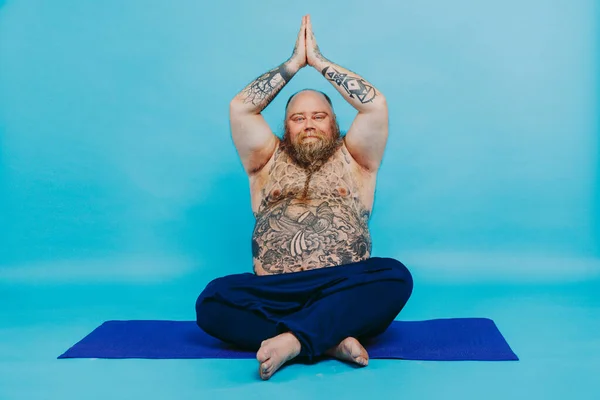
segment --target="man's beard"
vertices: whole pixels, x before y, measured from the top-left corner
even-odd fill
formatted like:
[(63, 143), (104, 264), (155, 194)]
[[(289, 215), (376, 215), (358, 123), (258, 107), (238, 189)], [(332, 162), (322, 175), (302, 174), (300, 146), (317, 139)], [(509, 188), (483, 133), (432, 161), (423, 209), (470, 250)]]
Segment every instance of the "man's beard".
[(297, 142), (293, 143), (286, 123), (285, 130), (281, 145), (283, 149), (299, 166), (312, 172), (317, 170), (338, 150), (342, 143), (339, 127), (335, 121), (329, 126), (332, 133), (329, 135), (319, 130), (314, 130), (310, 135), (318, 138), (307, 142), (298, 141), (309, 135), (305, 132), (301, 132), (297, 137)]

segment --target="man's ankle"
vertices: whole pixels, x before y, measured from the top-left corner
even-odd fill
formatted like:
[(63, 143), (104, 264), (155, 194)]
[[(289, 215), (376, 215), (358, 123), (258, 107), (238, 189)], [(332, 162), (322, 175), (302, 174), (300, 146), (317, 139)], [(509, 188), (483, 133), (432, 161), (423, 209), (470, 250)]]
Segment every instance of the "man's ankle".
[(281, 334), (282, 336), (285, 335), (286, 339), (286, 340), (290, 340), (291, 343), (293, 343), (294, 354), (297, 355), (300, 353), (302, 347), (300, 342), (295, 335), (291, 332), (286, 332)]

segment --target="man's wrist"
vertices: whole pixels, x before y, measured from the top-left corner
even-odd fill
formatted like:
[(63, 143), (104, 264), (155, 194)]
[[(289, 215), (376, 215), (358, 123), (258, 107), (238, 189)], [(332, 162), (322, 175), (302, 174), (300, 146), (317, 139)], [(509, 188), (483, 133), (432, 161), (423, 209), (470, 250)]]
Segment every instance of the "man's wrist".
[(316, 69), (319, 73), (320, 74), (322, 74), (324, 69), (331, 64), (326, 58), (319, 54), (311, 64), (312, 67)]
[(280, 66), (280, 72), (285, 81), (288, 82), (301, 68), (298, 62), (295, 61), (291, 59), (289, 59)]
[(283, 64), (279, 66), (279, 72), (282, 78), (286, 83), (290, 81), (294, 74), (289, 65)]

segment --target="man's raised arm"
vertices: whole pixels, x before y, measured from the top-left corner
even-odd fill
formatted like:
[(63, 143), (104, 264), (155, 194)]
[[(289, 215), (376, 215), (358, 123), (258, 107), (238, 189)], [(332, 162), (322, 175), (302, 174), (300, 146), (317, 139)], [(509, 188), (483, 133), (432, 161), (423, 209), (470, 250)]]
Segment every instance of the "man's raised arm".
[(348, 150), (356, 161), (366, 169), (373, 172), (377, 171), (382, 159), (388, 135), (388, 110), (385, 97), (372, 85), (359, 75), (336, 64), (327, 59), (321, 54), (314, 35), (309, 17), (307, 23), (307, 62), (326, 78), (338, 91), (359, 113), (356, 117), (346, 135), (345, 142)]
[(244, 88), (230, 103), (230, 120), (231, 132), (233, 140), (246, 172), (250, 175), (260, 170), (268, 161), (276, 148), (278, 140), (264, 119), (261, 113), (298, 71), (306, 65), (306, 46), (305, 42), (307, 17), (303, 17), (301, 27), (292, 57), (281, 65), (261, 75)]

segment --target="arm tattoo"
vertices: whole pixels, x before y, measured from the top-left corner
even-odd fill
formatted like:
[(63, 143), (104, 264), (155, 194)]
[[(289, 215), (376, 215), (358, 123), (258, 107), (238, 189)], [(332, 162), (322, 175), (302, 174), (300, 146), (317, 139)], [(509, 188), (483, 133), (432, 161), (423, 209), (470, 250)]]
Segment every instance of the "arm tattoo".
[(260, 76), (247, 86), (242, 92), (244, 103), (251, 103), (262, 111), (275, 97), (279, 92), (292, 77), (292, 75), (286, 68), (284, 64), (271, 70)]
[(341, 73), (331, 66), (327, 66), (322, 71), (322, 73), (326, 79), (333, 82), (344, 89), (350, 98), (357, 98), (362, 104), (372, 102), (377, 94), (374, 87), (367, 84), (363, 79), (351, 76), (345, 73)]
[(286, 68), (285, 65), (282, 64), (279, 68), (279, 72), (281, 75), (281, 76), (286, 84), (290, 81), (293, 76)]

